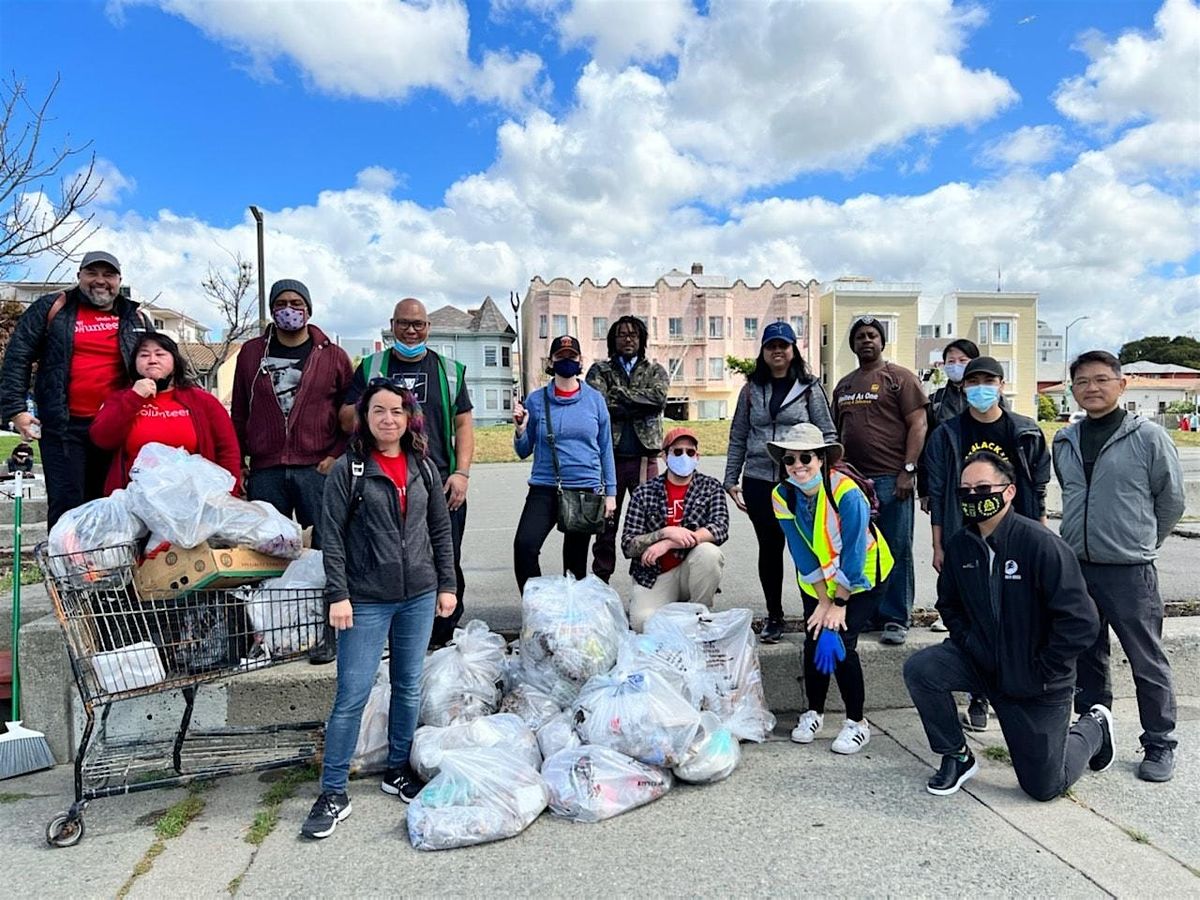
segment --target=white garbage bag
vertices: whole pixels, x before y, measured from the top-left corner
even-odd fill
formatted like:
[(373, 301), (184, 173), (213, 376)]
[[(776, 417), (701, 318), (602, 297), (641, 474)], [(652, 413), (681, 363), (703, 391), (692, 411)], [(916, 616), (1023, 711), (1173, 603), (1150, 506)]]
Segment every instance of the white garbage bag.
[(548, 721), (561, 712), (562, 708), (556, 700), (528, 684), (518, 684), (515, 688), (504, 696), (500, 705), (500, 712), (515, 714), (520, 717), (530, 729), (536, 732)]
[(657, 634), (679, 629), (697, 643), (703, 653), (708, 670), (714, 679), (715, 695), (702, 704), (727, 720), (737, 711), (738, 736), (745, 740), (763, 741), (775, 728), (775, 718), (766, 704), (755, 637), (751, 629), (751, 611), (739, 608), (715, 613), (700, 604), (674, 603), (665, 606), (652, 615), (645, 625), (646, 634)]
[(531, 578), (525, 585), (522, 600), (521, 648), (524, 664), (549, 665), (569, 681), (581, 685), (594, 675), (606, 672), (614, 665), (621, 637), (629, 628), (619, 595), (593, 574), (579, 582), (569, 576)]
[(582, 823), (594, 823), (623, 813), (659, 798), (672, 787), (672, 776), (667, 770), (647, 765), (606, 747), (585, 745), (577, 748), (562, 750), (546, 760), (542, 770), (550, 795), (549, 803), (552, 814)]
[(540, 768), (542, 758), (536, 737), (521, 718), (515, 715), (502, 713), (482, 717), (466, 722), (444, 727), (422, 726), (414, 734), (409, 763), (423, 781), (428, 782), (438, 775), (444, 754), (462, 749), (496, 747), (507, 750), (535, 769)]
[(686, 782), (701, 784), (714, 783), (728, 777), (740, 763), (741, 751), (738, 739), (714, 712), (703, 712), (701, 719), (701, 731), (686, 758), (673, 769), (675, 776)]
[(506, 642), (502, 636), (489, 631), (486, 622), (472, 619), (465, 627), (455, 629), (451, 643), (426, 657), (421, 677), (421, 697), (419, 718), (420, 724), (443, 727), (497, 712), (502, 694)]
[(279, 577), (264, 581), (252, 588), (239, 592), (254, 630), (271, 654), (281, 655), (303, 652), (321, 639), (325, 617), (324, 600), (321, 591), (326, 583), (322, 555), (320, 550), (305, 550), (299, 559), (293, 560)]
[(186, 450), (154, 442), (145, 445), (139, 453), (130, 472), (129, 499), (131, 508), (159, 539), (187, 549), (194, 548), (211, 537), (220, 525), (221, 515), (208, 500), (223, 494), (228, 495), (235, 485), (234, 477), (222, 467), (197, 454), (189, 454)]
[(538, 771), (502, 748), (481, 748), (451, 751), (443, 756), (440, 773), (422, 789), (407, 811), (407, 826), (412, 847), (421, 850), (441, 850), (483, 843), (511, 837), (521, 832), (545, 810), (549, 797), (545, 783)]
[(650, 765), (671, 767), (683, 760), (694, 741), (700, 726), (700, 714), (667, 677), (651, 668), (638, 671), (613, 673), (593, 677), (584, 687), (574, 707), (576, 731), (584, 743), (605, 746)]
[(574, 717), (572, 711), (563, 711), (543, 723), (537, 732), (537, 739), (541, 755), (546, 759), (564, 749), (572, 749), (581, 746), (582, 742), (574, 730)]
[(148, 687), (164, 681), (166, 677), (158, 647), (152, 641), (143, 641), (113, 650), (96, 652), (91, 658), (92, 669), (104, 692), (112, 694)]
[(350, 774), (366, 774), (386, 771), (389, 749), (389, 731), (391, 691), (389, 665), (385, 659), (379, 666), (362, 716), (356, 748), (350, 763)]
[(277, 558), (298, 559), (303, 551), (301, 526), (289, 517), (283, 515), (271, 504), (265, 501), (246, 501), (226, 493), (212, 496), (206, 501), (216, 521), (216, 527), (209, 542), (212, 547), (249, 547), (258, 552)]

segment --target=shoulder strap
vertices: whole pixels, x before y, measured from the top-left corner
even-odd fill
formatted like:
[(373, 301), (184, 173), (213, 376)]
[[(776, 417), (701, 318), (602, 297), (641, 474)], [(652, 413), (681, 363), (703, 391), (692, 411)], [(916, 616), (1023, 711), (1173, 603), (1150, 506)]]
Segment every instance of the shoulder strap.
[(358, 480), (365, 472), (365, 462), (353, 453), (348, 454), (349, 464), (348, 468), (350, 481), (349, 482), (347, 512), (343, 526), (343, 530), (347, 529), (362, 499), (357, 493)]
[(547, 441), (551, 451), (551, 456), (555, 475), (556, 485), (560, 494), (562, 491), (562, 484), (556, 448), (556, 444), (553, 429), (549, 399), (549, 385), (542, 389), (547, 432)]
[(45, 323), (47, 330), (55, 319), (66, 305), (67, 297), (65, 292), (60, 292), (55, 298), (47, 313)]

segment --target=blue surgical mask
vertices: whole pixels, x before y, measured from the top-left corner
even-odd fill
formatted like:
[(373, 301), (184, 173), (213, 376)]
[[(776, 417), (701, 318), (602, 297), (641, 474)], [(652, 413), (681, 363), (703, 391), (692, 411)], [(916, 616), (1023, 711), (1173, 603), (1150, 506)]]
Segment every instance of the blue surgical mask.
[(564, 358), (553, 361), (553, 370), (555, 374), (561, 377), (568, 378), (579, 375), (581, 371), (581, 365), (579, 360), (571, 358)]
[(981, 413), (986, 412), (998, 403), (1000, 396), (999, 386), (986, 385), (972, 385), (965, 388), (966, 399), (972, 408)]
[(698, 464), (698, 458), (695, 456), (668, 454), (666, 458), (666, 463), (669, 470), (678, 477), (685, 478), (693, 474)]
[(790, 475), (787, 479), (789, 483), (803, 491), (809, 491), (814, 490), (821, 482), (823, 475), (819, 472), (811, 478), (802, 482), (797, 480)]
[(950, 382), (957, 383), (961, 382), (965, 371), (966, 363), (945, 363), (943, 369)]
[(394, 343), (393, 348), (401, 357), (408, 359), (414, 359), (419, 357), (426, 352), (427, 347), (425, 342), (410, 346), (398, 341)]

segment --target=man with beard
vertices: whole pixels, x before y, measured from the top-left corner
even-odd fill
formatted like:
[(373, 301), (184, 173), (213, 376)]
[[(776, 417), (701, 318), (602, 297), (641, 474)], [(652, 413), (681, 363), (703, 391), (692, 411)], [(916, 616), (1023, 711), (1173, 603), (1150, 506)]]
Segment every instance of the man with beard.
[(390, 348), (363, 358), (356, 369), (341, 412), (342, 428), (351, 433), (356, 425), (355, 404), (372, 381), (381, 378), (413, 393), (422, 411), (428, 443), (428, 457), (438, 470), (443, 483), (451, 520), (457, 588), (457, 606), (452, 616), (435, 618), (431, 647), (447, 644), (463, 612), (465, 582), (461, 565), (461, 548), (467, 512), (467, 494), (474, 447), (472, 404), (466, 383), (465, 364), (442, 357), (427, 346), (430, 324), (424, 303), (414, 298), (405, 298), (395, 305), (391, 321), (395, 344)]
[[(51, 528), (66, 511), (101, 495), (112, 456), (94, 445), (88, 435), (92, 420), (110, 391), (129, 385), (127, 372), (132, 370), (131, 352), (140, 333), (154, 329), (136, 303), (120, 294), (121, 268), (117, 257), (105, 251), (91, 251), (83, 257), (76, 286), (65, 292), (44, 295), (33, 302), (17, 321), (0, 369), (0, 414), (28, 441), (39, 440), (48, 498), (48, 524)], [(38, 414), (28, 411), (27, 400), (31, 384)], [(36, 364), (37, 378), (31, 377)]]
[(607, 334), (608, 359), (595, 361), (587, 373), (586, 382), (604, 396), (610, 414), (617, 483), (616, 512), (594, 542), (592, 572), (607, 583), (615, 570), (615, 542), (624, 497), (658, 473), (657, 459), (662, 441), (662, 416), (666, 403), (669, 379), (666, 371), (661, 365), (646, 359), (647, 327), (639, 318), (627, 315), (620, 318), (611, 326)]

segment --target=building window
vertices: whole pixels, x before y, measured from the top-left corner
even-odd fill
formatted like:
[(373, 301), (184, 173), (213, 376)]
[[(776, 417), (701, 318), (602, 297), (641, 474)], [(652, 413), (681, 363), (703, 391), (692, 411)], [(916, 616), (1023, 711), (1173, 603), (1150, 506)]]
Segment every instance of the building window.
[(489, 411), (495, 411), (499, 409), (499, 392), (495, 389), (485, 389), (485, 409)]
[(694, 376), (697, 381), (702, 381), (704, 378), (704, 361), (701, 357), (694, 360)]
[(751, 339), (758, 337), (758, 319), (755, 317), (746, 317), (744, 320), (744, 338)]
[(157, 318), (153, 318), (153, 324), (156, 330), (160, 330), (160, 331), (165, 329), (165, 323), (163, 319)]
[(511, 368), (511, 347), (507, 346), (502, 346), (500, 349), (501, 366), (505, 368)]
[(498, 363), (497, 347), (493, 345), (484, 345), (484, 367), (496, 367)]
[(538, 328), (538, 333), (539, 337), (544, 339), (548, 337), (548, 319), (546, 315), (539, 315)]
[(653, 317), (652, 320), (651, 337), (656, 340), (658, 339), (657, 317)]
[(565, 315), (559, 315), (557, 314), (553, 316), (553, 325), (554, 337), (558, 337), (567, 334), (568, 322), (568, 317)]
[(578, 317), (573, 315), (571, 318), (572, 324), (572, 328), (571, 332), (572, 336), (578, 337), (579, 332)]
[(989, 321), (985, 319), (981, 319), (978, 323), (978, 344), (983, 345), (989, 343)]
[(697, 419), (725, 419), (727, 415), (727, 401), (723, 400), (702, 400), (697, 402)]
[[(828, 346), (828, 324), (821, 324), (821, 338), (820, 342), (822, 347)], [(823, 379), (824, 382), (824, 376)]]
[(453, 345), (442, 345), (441, 350), (441, 355), (448, 358), (453, 358), (454, 354), (454, 349)]
[(792, 316), (790, 322), (791, 325), (798, 339), (802, 339), (805, 334), (805, 316)]
[(680, 382), (682, 379), (682, 360), (678, 358), (669, 358), (668, 363), (668, 369), (669, 377), (671, 382)]
[(607, 337), (608, 321), (606, 317), (592, 317), (593, 329), (593, 339), (601, 339)]
[(1012, 322), (1007, 320), (993, 321), (991, 324), (991, 343), (996, 344), (1011, 344)]
[(709, 357), (708, 375), (710, 380), (723, 380), (724, 376), (724, 361), (722, 357)]
[(719, 339), (723, 337), (723, 325), (722, 318), (718, 316), (710, 316), (708, 320), (709, 328), (708, 334), (709, 338)]
[(694, 323), (694, 336), (698, 338), (703, 336), (704, 332), (704, 321), (703, 317), (697, 316)]
[(668, 325), (669, 337), (673, 339), (683, 339), (683, 325), (681, 317), (670, 317), (668, 320)]
[(503, 391), (501, 394), (501, 401), (502, 409), (506, 411), (511, 411), (512, 407), (512, 391)]

